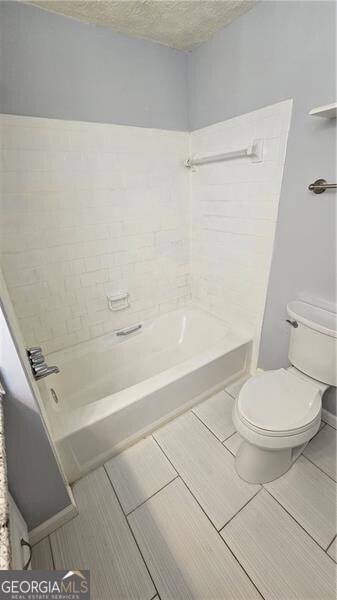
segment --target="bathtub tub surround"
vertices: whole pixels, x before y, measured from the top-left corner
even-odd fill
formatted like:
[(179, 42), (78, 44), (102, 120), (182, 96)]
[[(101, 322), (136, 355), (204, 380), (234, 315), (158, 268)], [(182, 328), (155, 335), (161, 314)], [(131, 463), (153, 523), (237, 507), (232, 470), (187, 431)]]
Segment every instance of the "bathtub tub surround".
[[(263, 316), (292, 103), (288, 100), (191, 133), (2, 115), (2, 260), (5, 276), (27, 346), (41, 346), (49, 364), (56, 364), (62, 372), (40, 385), (50, 430), (70, 482), (157, 426), (223, 386), (240, 372), (255, 370)], [(258, 139), (259, 154), (190, 168), (185, 167), (188, 157), (220, 154), (248, 147)]]
[[(3, 190), (2, 199), (2, 263), (9, 290), (28, 346), (42, 344), (45, 353), (57, 351), (176, 308), (191, 300), (191, 276), (193, 298), (203, 308), (223, 319), (231, 327), (240, 327), (245, 334), (254, 337), (256, 354), (262, 321), (292, 101), (286, 101), (192, 133), (176, 132), (121, 126), (2, 115)], [(255, 138), (261, 139), (263, 147), (262, 163), (243, 158), (187, 169), (183, 165), (189, 156), (224, 152), (250, 145)], [(124, 305), (110, 301), (121, 289), (129, 294)], [(119, 312), (108, 311), (117, 305), (127, 309)]]
[(124, 335), (119, 331), (56, 353), (49, 358), (60, 366), (60, 374), (41, 381), (39, 385), (52, 435), (68, 480), (73, 481), (163, 423), (220, 389), (234, 378), (249, 369), (251, 357), (251, 340), (229, 328), (220, 320), (192, 306), (143, 322), (140, 326), (123, 331)]
[(288, 135), (293, 101), (289, 100), (213, 125), (197, 130), (191, 134), (192, 155), (206, 156), (235, 150), (247, 147), (256, 139), (262, 140), (263, 146), (262, 162), (253, 162), (251, 157), (228, 160), (198, 167), (191, 174), (192, 198), (192, 297), (205, 309), (246, 332), (254, 339), (253, 368), (256, 364), (271, 261)]
[[(42, 345), (46, 354), (96, 337), (171, 309), (189, 300), (188, 177), (183, 163), (188, 153), (188, 137), (187, 133), (143, 128), (12, 116), (1, 116), (2, 171), (2, 262), (5, 276), (27, 346)], [(122, 289), (128, 290), (130, 307), (120, 312), (108, 311), (108, 297)]]

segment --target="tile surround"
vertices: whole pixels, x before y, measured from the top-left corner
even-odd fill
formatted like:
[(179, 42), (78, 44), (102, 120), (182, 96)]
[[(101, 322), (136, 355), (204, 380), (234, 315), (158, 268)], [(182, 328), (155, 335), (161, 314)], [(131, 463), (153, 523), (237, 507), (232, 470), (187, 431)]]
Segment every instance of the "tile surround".
[[(112, 125), (4, 115), (0, 115), (2, 162), (1, 227), (1, 261), (9, 291), (27, 344), (42, 344), (46, 353), (67, 347), (178, 307), (192, 299), (202, 307), (250, 334), (258, 341), (262, 322), (292, 101), (285, 101), (191, 133)], [(191, 173), (183, 165), (188, 154), (210, 154), (235, 149), (258, 137), (264, 138), (264, 159), (262, 163), (252, 163), (248, 158), (200, 167)], [(129, 288), (131, 305), (125, 312), (113, 313), (108, 310), (106, 295), (122, 288)]]
[[(41, 343), (46, 353), (61, 349), (177, 307), (189, 300), (188, 177), (183, 162), (188, 152), (188, 138), (186, 133), (142, 128), (2, 115), (0, 140), (2, 154), (1, 235), (1, 260), (6, 281), (27, 345)], [(131, 306), (125, 311), (114, 313), (108, 310), (106, 295), (122, 288), (129, 289)]]
[(256, 342), (253, 362), (256, 362), (271, 261), (274, 236), (290, 120), (292, 101), (285, 101), (196, 131), (191, 134), (192, 154), (201, 156), (215, 154), (245, 147), (255, 139), (262, 138), (264, 144), (263, 159), (262, 163), (254, 163), (248, 158), (200, 166), (191, 174), (192, 198), (192, 254), (191, 277), (193, 298), (207, 310), (228, 322), (234, 323), (253, 336)]

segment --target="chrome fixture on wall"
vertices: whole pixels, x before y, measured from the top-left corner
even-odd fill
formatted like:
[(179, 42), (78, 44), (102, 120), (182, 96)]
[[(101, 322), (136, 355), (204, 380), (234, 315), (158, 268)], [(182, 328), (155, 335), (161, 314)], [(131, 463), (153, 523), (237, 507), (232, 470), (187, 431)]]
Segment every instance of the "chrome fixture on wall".
[(30, 347), (27, 351), (28, 358), (31, 366), (34, 377), (37, 381), (51, 374), (55, 373), (59, 373), (59, 368), (56, 366), (50, 366), (50, 367), (46, 364), (44, 356), (40, 347)]
[(313, 183), (308, 186), (308, 189), (316, 194), (320, 194), (324, 192), (328, 189), (333, 189), (337, 188), (337, 184), (329, 184), (325, 179), (319, 178), (321, 179), (318, 179)]

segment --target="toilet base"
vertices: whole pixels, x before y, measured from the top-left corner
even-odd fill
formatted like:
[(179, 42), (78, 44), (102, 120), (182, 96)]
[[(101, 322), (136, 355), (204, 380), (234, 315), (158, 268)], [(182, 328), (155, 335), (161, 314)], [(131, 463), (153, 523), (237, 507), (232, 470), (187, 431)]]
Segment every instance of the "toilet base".
[(286, 473), (307, 445), (303, 443), (300, 447), (294, 448), (287, 448), (279, 450), (269, 450), (255, 446), (243, 440), (236, 456), (235, 463), (236, 470), (239, 476), (244, 480), (250, 483), (259, 484), (266, 483), (274, 480)]

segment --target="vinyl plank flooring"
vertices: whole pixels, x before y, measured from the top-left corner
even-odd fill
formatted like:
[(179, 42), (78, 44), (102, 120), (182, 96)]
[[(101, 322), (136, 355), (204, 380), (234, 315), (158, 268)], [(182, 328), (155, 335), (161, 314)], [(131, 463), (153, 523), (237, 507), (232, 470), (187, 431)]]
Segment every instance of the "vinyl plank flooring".
[(334, 564), (324, 551), (312, 540), (294, 520), (264, 489), (223, 529), (222, 534), (224, 539), (266, 600), (335, 600), (336, 594), (335, 571)]
[(336, 430), (328, 425), (325, 425), (313, 439), (308, 444), (303, 453), (306, 457), (331, 477), (336, 480), (336, 440), (337, 434)]
[(128, 513), (136, 508), (164, 486), (175, 478), (177, 474), (169, 462), (152, 437), (150, 437), (141, 441), (107, 462), (105, 466), (107, 472), (122, 506), (125, 512)]
[(235, 434), (231, 436), (231, 437), (224, 441), (224, 445), (235, 457), (236, 455), (238, 450), (243, 440), (239, 434), (235, 432)]
[(329, 556), (336, 562), (337, 562), (337, 542), (336, 537), (333, 542), (329, 548), (328, 551)]
[(56, 569), (91, 569), (91, 578), (92, 596), (93, 600), (115, 600), (126, 599), (149, 600), (155, 595), (156, 591), (144, 563), (104, 469), (101, 467), (88, 475), (74, 485), (73, 490), (80, 514), (71, 521), (51, 534), (52, 548)]
[(336, 484), (327, 476), (304, 457), (300, 456), (287, 473), (274, 481), (263, 485), (325, 550), (336, 535)]
[(235, 559), (183, 483), (180, 479), (176, 479), (147, 502), (133, 512), (128, 518), (162, 600), (218, 600), (227, 598), (233, 600), (252, 600), (261, 599), (259, 594), (241, 567)]
[(234, 403), (234, 399), (224, 391), (221, 391), (194, 408), (192, 411), (214, 434), (220, 441), (223, 441), (235, 432), (235, 429), (232, 420), (232, 411)]
[(54, 568), (51, 550), (49, 538), (47, 537), (42, 540), (33, 546), (32, 561), (32, 570), (54, 570)]
[(233, 457), (205, 426), (191, 413), (187, 413), (164, 427), (153, 435), (176, 469), (217, 529), (219, 529), (241, 509), (243, 505), (251, 499), (261, 486), (249, 484), (240, 479), (235, 470)]

